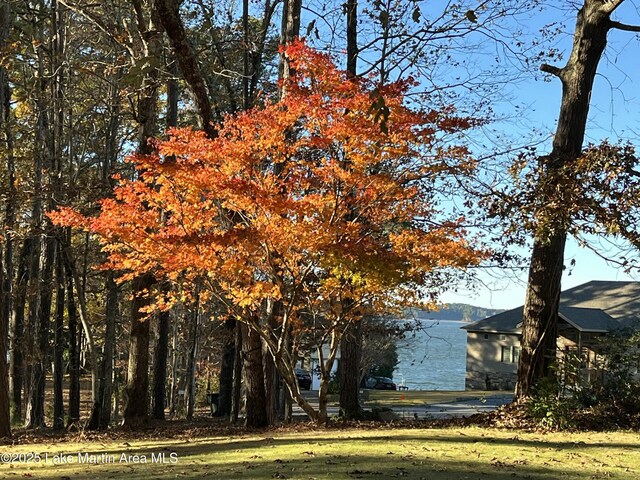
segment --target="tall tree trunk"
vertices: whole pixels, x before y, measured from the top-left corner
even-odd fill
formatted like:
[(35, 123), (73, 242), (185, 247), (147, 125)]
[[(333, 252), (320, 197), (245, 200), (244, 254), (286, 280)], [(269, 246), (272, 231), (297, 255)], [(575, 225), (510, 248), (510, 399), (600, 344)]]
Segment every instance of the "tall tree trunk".
[[(25, 422), (25, 428), (38, 428), (44, 426), (44, 412), (39, 403), (39, 383), (43, 381), (46, 341), (40, 328), (41, 299), (47, 294), (41, 290), (42, 285), (47, 289), (51, 285), (43, 285), (41, 275), (43, 218), (44, 189), (43, 184), (43, 173), (49, 162), (47, 158), (50, 154), (49, 121), (48, 116), (49, 110), (45, 102), (47, 94), (47, 76), (45, 72), (44, 46), (37, 46), (37, 53), (38, 64), (37, 69), (38, 88), (35, 101), (37, 116), (37, 122), (35, 136), (35, 145), (33, 187), (33, 193), (31, 209), (31, 234), (34, 238), (34, 248), (30, 266), (30, 285), (28, 315), (28, 323), (31, 359), (29, 363), (29, 389), (27, 395), (28, 401)], [(49, 243), (47, 240), (45, 252), (44, 264), (51, 263), (52, 258), (47, 255)], [(43, 39), (42, 27), (40, 27), (39, 36)]]
[(10, 376), (10, 385), (12, 409), (11, 413), (12, 421), (17, 422), (22, 419), (22, 396), (25, 370), (24, 355), (26, 343), (24, 338), (26, 301), (30, 270), (29, 265), (32, 254), (34, 241), (33, 237), (27, 237), (24, 242), (19, 256), (15, 291), (15, 299), (10, 325), (10, 356), (9, 360)]
[[(4, 228), (3, 236), (4, 244), (3, 280), (0, 285), (2, 298), (2, 303), (0, 312), (2, 325), (4, 331), (5, 351), (9, 350), (9, 327), (11, 312), (13, 265), (13, 230), (15, 226), (15, 205), (17, 193), (15, 182), (15, 173), (14, 142), (11, 121), (11, 91), (8, 73), (4, 66), (0, 66), (0, 134), (3, 138), (6, 158), (6, 175), (7, 179), (6, 190)], [(0, 6), (0, 50), (4, 51), (8, 47), (7, 42), (11, 21), (11, 11), (9, 2), (3, 2)]]
[[(54, 2), (52, 6), (52, 29), (54, 33), (52, 53), (52, 62), (54, 74), (53, 96), (53, 140), (51, 148), (51, 158), (49, 169), (50, 189), (51, 193), (48, 202), (48, 210), (54, 210), (57, 206), (57, 201), (61, 197), (62, 185), (62, 166), (65, 136), (65, 64), (64, 60), (66, 35), (64, 12), (61, 4)], [(55, 283), (56, 295), (54, 341), (53, 375), (54, 383), (54, 403), (53, 426), (58, 431), (64, 427), (63, 384), (63, 361), (62, 356), (63, 346), (64, 308), (64, 285), (62, 255), (62, 230), (58, 227), (49, 226), (50, 236), (47, 240), (47, 248), (52, 250), (51, 255), (55, 255)], [(47, 322), (50, 312), (43, 309), (41, 322)], [(54, 285), (51, 281), (51, 287), (47, 287), (51, 292)], [(51, 302), (51, 293), (49, 294), (48, 302)], [(43, 395), (45, 385), (43, 377)]]
[(56, 302), (55, 311), (55, 318), (53, 354), (53, 385), (54, 395), (53, 418), (53, 430), (60, 430), (64, 428), (63, 378), (64, 380), (63, 363), (64, 341), (65, 340), (64, 331), (65, 288), (64, 270), (63, 261), (61, 253), (61, 246), (58, 242), (57, 247), (55, 274)]
[(178, 322), (176, 321), (173, 326), (172, 341), (172, 347), (171, 374), (170, 395), (169, 402), (170, 414), (172, 417), (175, 415), (177, 406), (177, 397), (178, 379), (177, 375), (178, 365)]
[[(134, 279), (132, 286), (134, 298), (132, 304), (128, 372), (126, 388), (126, 403), (124, 411), (124, 425), (136, 429), (148, 422), (149, 398), (149, 378), (148, 374), (150, 329), (147, 314), (141, 311), (150, 304), (148, 294), (156, 281), (150, 273)], [(137, 104), (138, 142), (137, 153), (147, 155), (152, 153), (153, 148), (149, 140), (155, 133), (157, 117), (158, 69), (153, 67), (143, 80)], [(145, 20), (145, 8), (140, 0), (133, 0), (133, 4), (138, 20), (137, 26), (144, 46), (143, 56), (161, 60), (162, 38), (157, 19), (153, 13), (146, 9), (149, 18)]]
[[(0, 134), (4, 137), (6, 162), (6, 176), (7, 180), (6, 191), (4, 227), (4, 249), (2, 253), (4, 257), (0, 259), (3, 264), (0, 273), (2, 277), (0, 284), (1, 291), (0, 298), (0, 340), (2, 344), (0, 348), (0, 437), (11, 437), (10, 421), (11, 416), (14, 381), (14, 371), (11, 364), (11, 360), (14, 355), (13, 348), (16, 342), (12, 338), (12, 330), (13, 258), (13, 231), (15, 227), (15, 205), (17, 193), (15, 183), (15, 161), (13, 149), (14, 145), (11, 121), (11, 92), (9, 82), (8, 73), (4, 66), (0, 66)], [(11, 11), (9, 2), (3, 2), (0, 6), (0, 50), (4, 51), (7, 47), (7, 43), (11, 22)], [(6, 352), (10, 354), (9, 366), (6, 361)]]
[[(67, 304), (69, 363), (69, 414), (67, 428), (71, 427), (75, 428), (79, 424), (80, 418), (80, 360), (78, 336), (78, 314), (74, 294), (73, 296), (75, 282), (69, 258), (64, 254), (64, 262), (67, 297)], [(65, 242), (69, 242), (70, 232), (67, 230)]]
[[(165, 408), (167, 401), (166, 389), (169, 335), (170, 325), (170, 311), (161, 311), (158, 315), (158, 336), (155, 349), (154, 368), (153, 399), (153, 410), (152, 415), (154, 419), (165, 420)], [(166, 124), (167, 128), (175, 128), (178, 124), (178, 116), (179, 86), (175, 76), (172, 76), (167, 83), (167, 105)], [(171, 286), (168, 282), (164, 282), (161, 288), (163, 294), (168, 294)], [(172, 61), (169, 66), (169, 70), (173, 75), (177, 74), (176, 62)]]
[(262, 344), (261, 339), (257, 332), (251, 330), (245, 323), (241, 323), (242, 339), (242, 352), (244, 363), (245, 407), (245, 426), (252, 428), (260, 428), (268, 425), (268, 419), (265, 401), (265, 397), (264, 376), (262, 364)]
[[(91, 416), (88, 425), (88, 429), (107, 429), (111, 422), (113, 387), (113, 379), (114, 373), (113, 369), (115, 349), (116, 327), (116, 322), (118, 314), (118, 306), (119, 288), (114, 279), (113, 271), (107, 271), (105, 277), (106, 302), (105, 309), (105, 319), (106, 325), (102, 356), (100, 367), (98, 389)], [(110, 95), (110, 114), (105, 145), (105, 156), (102, 167), (102, 181), (105, 186), (112, 187), (113, 182), (111, 177), (117, 158), (118, 132), (120, 112), (120, 104), (119, 97), (120, 91), (119, 82), (123, 73), (119, 69), (111, 80)]]
[(240, 321), (236, 321), (235, 332), (235, 343), (234, 360), (233, 377), (232, 400), (230, 419), (233, 422), (237, 422), (240, 414), (242, 400), (241, 391), (241, 387), (243, 371), (242, 347), (243, 343), (243, 335)]
[(226, 320), (224, 325), (223, 344), (219, 377), (219, 388), (218, 407), (216, 413), (217, 416), (229, 417), (232, 409), (233, 381), (235, 350), (235, 330), (237, 322), (232, 318)]
[(147, 274), (134, 278), (132, 288), (136, 294), (132, 302), (131, 311), (131, 323), (128, 370), (125, 391), (124, 425), (131, 428), (136, 429), (148, 423), (149, 395), (148, 384), (150, 321), (144, 310), (150, 303), (150, 299), (142, 293), (149, 292), (154, 283), (153, 275)]
[[(357, 321), (348, 327), (341, 341), (340, 348), (341, 353), (340, 360), (340, 411), (344, 419), (356, 419), (360, 417), (361, 411), (359, 400), (359, 385), (362, 343), (362, 321)], [(347, 0), (346, 6), (347, 26), (347, 73), (352, 79), (357, 76), (358, 47), (357, 40), (357, 0)], [(349, 212), (350, 216), (355, 217), (355, 212)], [(342, 310), (349, 310), (348, 306)], [(350, 168), (347, 163), (346, 168)]]
[(189, 350), (189, 354), (186, 379), (187, 420), (191, 420), (194, 414), (195, 408), (196, 381), (195, 374), (198, 349), (198, 331), (200, 304), (197, 297), (192, 312), (192, 321), (190, 337), (191, 344)]
[[(10, 400), (8, 378), (8, 372), (6, 358), (6, 350), (5, 346), (9, 342), (4, 342), (7, 335), (4, 323), (0, 323), (0, 438), (11, 437)], [(2, 265), (0, 265), (0, 283), (3, 279), (3, 274)], [(0, 310), (3, 306), (1, 303), (4, 299), (0, 295)]]
[(35, 339), (36, 351), (35, 357), (32, 362), (30, 392), (27, 410), (26, 428), (39, 428), (45, 426), (45, 413), (44, 409), (46, 374), (48, 359), (49, 329), (49, 323), (51, 312), (54, 258), (55, 254), (56, 239), (51, 235), (46, 239), (45, 246), (42, 275), (39, 280), (40, 300), (38, 305), (37, 324), (35, 330), (36, 335)]
[(105, 285), (106, 295), (105, 317), (106, 325), (102, 357), (100, 367), (98, 393), (87, 428), (91, 430), (104, 429), (108, 428), (111, 421), (111, 415), (113, 387), (113, 366), (115, 342), (115, 336), (116, 322), (118, 311), (118, 301), (119, 289), (114, 279), (114, 272), (108, 271), (106, 275)]
[[(548, 185), (542, 194), (541, 205), (549, 205), (556, 201), (556, 185), (555, 177), (562, 168), (572, 163), (581, 155), (584, 139), (591, 92), (598, 65), (605, 48), (607, 33), (613, 26), (609, 16), (623, 1), (586, 0), (578, 13), (571, 56), (563, 69), (544, 64), (540, 69), (558, 77), (562, 83), (562, 98), (558, 123), (551, 153), (539, 159), (542, 172), (541, 184)], [(556, 327), (567, 230), (571, 220), (568, 213), (560, 211), (551, 218), (541, 220), (535, 232), (523, 318), (522, 349), (518, 366), (518, 380), (515, 397), (522, 399), (532, 394), (533, 388), (540, 379), (550, 374), (549, 367), (555, 355), (556, 341)]]
[[(156, 343), (154, 365), (153, 404), (153, 410), (152, 415), (154, 419), (161, 420), (165, 420), (166, 392), (167, 369), (168, 355), (168, 347), (170, 324), (170, 311), (162, 311), (158, 313), (158, 337)], [(165, 284), (162, 288), (168, 292), (169, 285)]]

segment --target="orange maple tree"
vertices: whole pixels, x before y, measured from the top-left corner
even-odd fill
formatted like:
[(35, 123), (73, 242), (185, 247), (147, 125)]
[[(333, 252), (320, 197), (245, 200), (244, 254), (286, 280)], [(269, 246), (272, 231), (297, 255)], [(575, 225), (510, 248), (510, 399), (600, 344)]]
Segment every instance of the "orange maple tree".
[[(183, 284), (206, 282), (206, 294), (227, 306), (228, 311), (263, 337), (291, 394), (312, 419), (325, 420), (328, 379), (343, 332), (364, 315), (425, 301), (424, 293), (441, 289), (439, 272), (466, 268), (484, 256), (466, 241), (459, 221), (444, 221), (434, 202), (434, 186), (442, 176), (474, 168), (466, 148), (441, 142), (442, 133), (455, 132), (471, 127), (471, 120), (454, 116), (452, 111), (416, 111), (405, 106), (404, 95), (411, 81), (378, 86), (367, 80), (350, 78), (327, 57), (297, 41), (286, 49), (296, 71), (283, 100), (226, 118), (216, 139), (208, 139), (203, 132), (184, 129), (170, 131), (170, 140), (156, 141), (157, 155), (131, 157), (140, 175), (137, 181), (119, 178), (113, 197), (102, 201), (100, 215), (91, 218), (66, 208), (50, 214), (56, 223), (80, 227), (97, 234), (109, 256), (108, 267), (122, 272), (121, 282), (145, 272)], [(316, 412), (300, 394), (294, 371), (296, 343), (304, 337), (317, 347), (321, 372), (320, 410)], [(166, 299), (159, 298), (155, 305), (163, 309)], [(282, 308), (268, 310), (277, 301)]]

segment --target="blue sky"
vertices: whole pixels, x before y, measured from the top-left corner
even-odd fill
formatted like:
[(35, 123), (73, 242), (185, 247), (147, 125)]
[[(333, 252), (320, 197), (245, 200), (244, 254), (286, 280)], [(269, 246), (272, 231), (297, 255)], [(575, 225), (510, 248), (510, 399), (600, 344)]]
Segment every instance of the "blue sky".
[[(627, 140), (637, 144), (640, 139), (640, 63), (638, 59), (640, 43), (638, 34), (613, 30), (610, 35), (605, 56), (600, 63), (592, 97), (587, 135), (587, 142)], [(506, 91), (504, 104), (494, 105), (498, 112), (513, 112), (513, 105), (519, 105), (519, 117), (498, 123), (494, 128), (505, 135), (527, 135), (527, 130), (537, 130), (541, 136), (553, 134), (561, 98), (561, 86), (558, 79), (545, 79), (539, 74), (537, 78), (525, 78)], [(480, 284), (476, 290), (445, 294), (440, 298), (444, 302), (461, 302), (495, 308), (511, 308), (524, 304), (527, 272), (493, 271), (479, 274)], [(593, 280), (640, 280), (640, 272), (625, 273), (620, 268), (610, 265), (589, 249), (581, 247), (572, 239), (567, 244), (565, 265), (575, 259), (575, 266), (566, 270), (563, 279), (562, 288), (566, 289)], [(561, 16), (566, 19), (562, 34), (556, 40), (554, 46), (564, 54), (564, 58), (554, 64), (563, 66), (570, 51), (576, 10), (566, 1), (556, 8), (549, 8), (532, 19), (532, 24), (544, 25), (556, 20)], [(627, 0), (614, 16), (620, 22), (640, 25), (640, 16), (636, 2)], [(591, 243), (612, 251), (608, 243), (589, 238)], [(540, 152), (550, 151), (550, 140), (538, 148)]]

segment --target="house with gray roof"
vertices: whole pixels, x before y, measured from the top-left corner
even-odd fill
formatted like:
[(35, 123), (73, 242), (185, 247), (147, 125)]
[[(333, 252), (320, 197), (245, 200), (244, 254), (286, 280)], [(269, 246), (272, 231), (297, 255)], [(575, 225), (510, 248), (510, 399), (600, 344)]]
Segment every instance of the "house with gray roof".
[[(557, 333), (558, 352), (571, 352), (579, 355), (582, 360), (583, 374), (589, 377), (600, 374), (598, 367), (598, 338), (621, 328), (637, 326), (640, 319), (640, 282), (608, 281), (592, 281), (561, 292)], [(519, 359), (523, 308), (522, 306), (492, 316), (462, 327), (467, 333), (466, 389), (501, 390), (510, 390), (515, 387), (517, 364)]]

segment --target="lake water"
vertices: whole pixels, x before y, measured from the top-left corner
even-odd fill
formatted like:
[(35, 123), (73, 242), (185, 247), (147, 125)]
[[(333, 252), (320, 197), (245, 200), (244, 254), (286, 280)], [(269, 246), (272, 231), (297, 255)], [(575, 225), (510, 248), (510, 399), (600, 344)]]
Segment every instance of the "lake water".
[(399, 362), (394, 372), (393, 381), (399, 385), (405, 384), (410, 390), (465, 390), (466, 351), (466, 331), (459, 328), (466, 324), (461, 321), (442, 320), (438, 321), (428, 320), (422, 320), (422, 329), (397, 342), (397, 349)]

